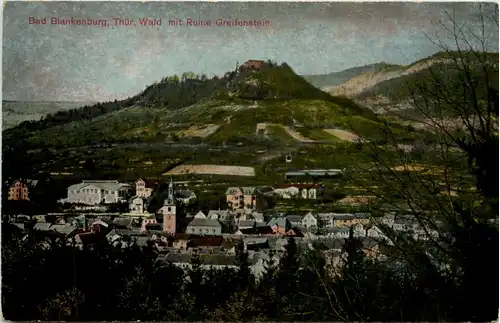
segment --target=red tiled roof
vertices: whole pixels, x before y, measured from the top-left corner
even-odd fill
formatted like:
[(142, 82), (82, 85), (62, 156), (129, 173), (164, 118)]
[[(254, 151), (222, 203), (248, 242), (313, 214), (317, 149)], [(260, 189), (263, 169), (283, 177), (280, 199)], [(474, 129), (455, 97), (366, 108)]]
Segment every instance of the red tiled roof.
[(274, 232), (271, 227), (267, 226), (264, 226), (260, 227), (244, 229), (240, 229), (240, 231), (244, 234), (273, 234)]
[(189, 242), (192, 247), (203, 246), (210, 246), (214, 247), (222, 245), (223, 237), (219, 236), (190, 236), (189, 241)]

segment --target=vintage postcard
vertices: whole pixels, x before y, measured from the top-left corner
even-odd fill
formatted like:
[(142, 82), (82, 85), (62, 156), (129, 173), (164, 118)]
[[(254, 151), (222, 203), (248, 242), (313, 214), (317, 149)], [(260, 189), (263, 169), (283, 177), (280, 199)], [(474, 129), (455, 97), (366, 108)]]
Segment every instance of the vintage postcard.
[(490, 321), (498, 318), (498, 180), (499, 174), (498, 107), (498, 7), (497, 3), (407, 2), (206, 2), (3, 1), (2, 48), (2, 242), (2, 315), (5, 320), (24, 321)]

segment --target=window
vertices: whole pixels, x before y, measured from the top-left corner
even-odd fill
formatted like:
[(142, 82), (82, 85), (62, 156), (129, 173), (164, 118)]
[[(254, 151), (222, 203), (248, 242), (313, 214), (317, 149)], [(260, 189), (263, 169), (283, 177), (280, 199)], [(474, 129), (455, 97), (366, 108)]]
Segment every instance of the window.
[(169, 212), (171, 212), (171, 207), (168, 207), (167, 210)]
[(214, 234), (216, 230), (214, 229), (212, 229), (212, 231)]

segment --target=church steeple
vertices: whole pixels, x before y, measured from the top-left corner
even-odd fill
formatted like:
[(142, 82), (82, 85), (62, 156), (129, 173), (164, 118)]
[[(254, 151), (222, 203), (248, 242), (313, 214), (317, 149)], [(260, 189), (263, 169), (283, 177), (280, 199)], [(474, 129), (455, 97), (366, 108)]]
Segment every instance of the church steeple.
[(168, 187), (168, 195), (166, 200), (165, 201), (164, 205), (174, 205), (175, 198), (174, 195), (174, 187), (173, 178), (172, 176), (169, 184)]
[(173, 179), (172, 177), (168, 186), (168, 196), (164, 202), (164, 206), (160, 209), (159, 213), (163, 214), (163, 230), (171, 234), (175, 234), (176, 232), (177, 224), (176, 220), (177, 216), (176, 207), (176, 203), (174, 193), (174, 186)]
[(169, 198), (173, 198), (174, 196), (174, 189), (173, 178), (172, 176), (168, 187), (168, 196)]

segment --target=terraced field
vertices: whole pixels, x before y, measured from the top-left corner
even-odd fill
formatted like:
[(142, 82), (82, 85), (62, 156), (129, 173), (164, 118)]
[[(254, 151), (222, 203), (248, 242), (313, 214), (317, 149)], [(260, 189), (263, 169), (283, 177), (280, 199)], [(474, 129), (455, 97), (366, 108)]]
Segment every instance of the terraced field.
[(214, 175), (244, 176), (252, 177), (255, 176), (255, 171), (254, 167), (238, 166), (209, 165), (180, 165), (163, 174), (164, 176), (173, 175), (197, 174)]

